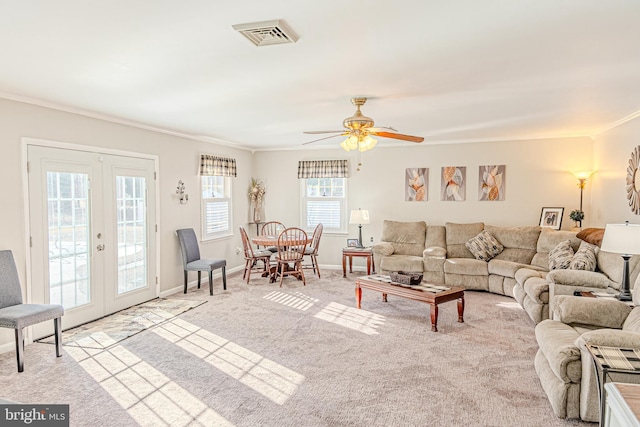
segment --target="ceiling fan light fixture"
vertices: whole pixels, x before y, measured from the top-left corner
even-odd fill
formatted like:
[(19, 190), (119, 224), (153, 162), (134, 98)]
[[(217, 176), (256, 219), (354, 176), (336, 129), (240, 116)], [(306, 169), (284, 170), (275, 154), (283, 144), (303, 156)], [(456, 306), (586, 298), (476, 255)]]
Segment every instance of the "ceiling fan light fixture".
[(359, 145), (358, 137), (355, 135), (350, 135), (348, 138), (343, 141), (340, 145), (345, 151), (349, 151), (358, 149)]
[(369, 150), (373, 148), (377, 145), (377, 140), (368, 135), (362, 139), (358, 145), (358, 148), (360, 152), (368, 151)]

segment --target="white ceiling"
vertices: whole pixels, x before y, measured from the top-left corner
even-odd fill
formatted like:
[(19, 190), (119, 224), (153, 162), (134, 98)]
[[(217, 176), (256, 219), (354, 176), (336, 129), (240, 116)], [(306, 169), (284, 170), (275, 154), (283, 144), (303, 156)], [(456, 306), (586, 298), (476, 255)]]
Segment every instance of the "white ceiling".
[[(121, 119), (213, 141), (254, 149), (298, 148), (315, 137), (302, 131), (341, 129), (342, 120), (356, 110), (349, 101), (352, 96), (370, 97), (362, 111), (380, 126), (392, 126), (402, 133), (425, 137), (425, 143), (435, 143), (593, 135), (640, 110), (640, 0), (387, 0), (262, 1), (166, 0), (0, 0), (0, 91), (8, 98), (27, 99)], [(282, 18), (300, 37), (296, 44), (256, 47), (233, 29), (231, 25)], [(340, 137), (304, 147), (337, 146)], [(387, 144), (410, 144), (389, 139)]]

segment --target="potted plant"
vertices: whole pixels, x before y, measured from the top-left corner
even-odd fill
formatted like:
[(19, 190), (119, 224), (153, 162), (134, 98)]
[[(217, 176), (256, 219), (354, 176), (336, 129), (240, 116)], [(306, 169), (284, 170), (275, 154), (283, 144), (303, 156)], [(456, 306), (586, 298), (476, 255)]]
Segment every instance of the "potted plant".
[(575, 222), (575, 226), (576, 228), (580, 228), (581, 227), (581, 223), (584, 218), (584, 213), (582, 210), (576, 209), (577, 210), (572, 210), (570, 214), (570, 219), (574, 221)]

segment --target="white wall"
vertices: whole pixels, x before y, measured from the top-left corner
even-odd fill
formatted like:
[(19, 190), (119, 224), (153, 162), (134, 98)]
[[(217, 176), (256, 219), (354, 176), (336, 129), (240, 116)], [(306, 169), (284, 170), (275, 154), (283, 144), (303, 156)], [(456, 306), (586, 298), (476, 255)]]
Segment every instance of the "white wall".
[[(250, 152), (163, 134), (51, 109), (18, 102), (0, 99), (0, 180), (3, 184), (3, 205), (0, 211), (0, 249), (10, 249), (14, 253), (23, 289), (26, 287), (26, 247), (25, 232), (27, 221), (23, 206), (24, 188), (26, 184), (22, 182), (22, 173), (26, 160), (21, 157), (21, 138), (25, 137), (150, 154), (159, 156), (159, 240), (161, 244), (160, 267), (160, 290), (164, 291), (182, 285), (182, 265), (178, 241), (174, 231), (179, 228), (192, 227), (200, 231), (200, 204), (198, 171), (199, 157), (202, 153), (234, 157), (237, 161), (238, 178), (232, 178), (234, 199), (233, 211), (234, 231), (238, 225), (246, 224), (249, 209), (246, 191), (250, 183), (253, 157)], [(232, 238), (201, 243), (202, 257), (227, 258), (229, 269), (243, 265), (243, 257), (234, 251), (242, 243), (236, 232)], [(177, 183), (182, 178), (191, 199), (187, 205), (180, 205), (175, 194)], [(0, 333), (0, 345), (14, 340), (11, 331), (2, 329)]]
[[(441, 225), (447, 222), (468, 222), (481, 221), (489, 224), (511, 226), (538, 225), (542, 207), (565, 207), (562, 229), (569, 229), (574, 225), (568, 216), (570, 211), (579, 207), (579, 191), (576, 180), (569, 172), (593, 168), (593, 141), (588, 138), (566, 138), (564, 139), (479, 143), (469, 144), (378, 147), (361, 155), (362, 171), (356, 172), (357, 154), (340, 149), (256, 152), (254, 162), (254, 176), (265, 181), (267, 189), (265, 207), (267, 220), (278, 220), (289, 226), (298, 226), (300, 222), (300, 190), (297, 172), (298, 160), (350, 159), (350, 177), (348, 181), (348, 209), (369, 209), (372, 224), (363, 226), (363, 238), (367, 243), (372, 235), (378, 241), (383, 219), (404, 221), (425, 220), (428, 224)], [(478, 202), (478, 167), (490, 164), (506, 164), (506, 200), (501, 202)], [(440, 202), (440, 168), (444, 166), (467, 166), (467, 196), (464, 202)], [(429, 200), (425, 202), (404, 202), (404, 180), (405, 168), (429, 167)], [(319, 253), (319, 264), (332, 265), (341, 264), (341, 248), (345, 246), (347, 237), (357, 237), (357, 225), (349, 226), (349, 235), (324, 235)], [(584, 210), (588, 221), (590, 213), (588, 185), (585, 191)]]
[(618, 223), (626, 221), (633, 223), (640, 223), (640, 216), (633, 214), (627, 200), (626, 187), (626, 177), (628, 164), (631, 153), (636, 146), (640, 145), (640, 117), (621, 125), (597, 136), (594, 145), (594, 167), (597, 171), (593, 176), (592, 203), (595, 225), (602, 228), (606, 223)]

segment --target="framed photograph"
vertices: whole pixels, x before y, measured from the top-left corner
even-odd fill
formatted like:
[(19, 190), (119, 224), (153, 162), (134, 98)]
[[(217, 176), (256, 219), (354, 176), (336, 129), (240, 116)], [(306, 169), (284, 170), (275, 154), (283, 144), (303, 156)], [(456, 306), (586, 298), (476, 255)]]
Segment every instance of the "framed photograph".
[(347, 239), (347, 247), (357, 247), (358, 245), (358, 239)]
[(563, 215), (564, 207), (543, 207), (541, 213), (540, 221), (539, 226), (542, 227), (551, 228), (557, 230), (561, 229), (561, 224)]

